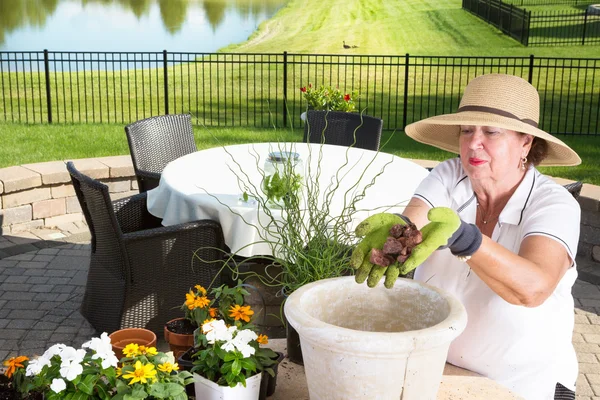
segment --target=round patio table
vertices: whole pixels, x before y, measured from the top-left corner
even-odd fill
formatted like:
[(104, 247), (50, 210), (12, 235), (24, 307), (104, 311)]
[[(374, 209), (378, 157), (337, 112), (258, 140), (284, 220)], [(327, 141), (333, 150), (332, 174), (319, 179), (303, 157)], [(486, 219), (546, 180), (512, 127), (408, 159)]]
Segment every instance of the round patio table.
[[(429, 173), (426, 169), (413, 162), (387, 153), (342, 146), (301, 143), (251, 143), (206, 149), (182, 157), (169, 163), (164, 170), (158, 187), (148, 192), (147, 204), (149, 213), (162, 219), (162, 225), (167, 226), (195, 220), (208, 219), (220, 222), (226, 243), (233, 253), (243, 257), (272, 254), (271, 246), (262, 240), (266, 237), (264, 227), (269, 220), (257, 201), (243, 202), (244, 187), (254, 187), (254, 193), (261, 193), (264, 163), (270, 152), (285, 151), (299, 153), (304, 168), (304, 179), (319, 186), (319, 204), (329, 207), (330, 215), (339, 215), (352, 197), (360, 195), (366, 186), (365, 197), (356, 203), (358, 211), (352, 215), (351, 229), (369, 215), (380, 212), (402, 212), (419, 183)], [(323, 195), (330, 191), (331, 184), (338, 186), (331, 198), (324, 200)], [(281, 210), (270, 208), (274, 215), (281, 214)]]

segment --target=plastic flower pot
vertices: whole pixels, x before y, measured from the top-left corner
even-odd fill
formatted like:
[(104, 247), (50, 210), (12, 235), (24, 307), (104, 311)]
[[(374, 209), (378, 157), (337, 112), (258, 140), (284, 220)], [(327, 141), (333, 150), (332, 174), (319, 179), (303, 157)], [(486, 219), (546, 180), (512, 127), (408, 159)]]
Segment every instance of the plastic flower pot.
[(262, 374), (258, 374), (246, 379), (246, 388), (240, 382), (234, 387), (232, 388), (228, 386), (220, 386), (196, 373), (194, 373), (195, 385), (195, 391), (196, 399), (209, 400), (256, 400), (259, 398), (260, 386)]
[(157, 337), (152, 331), (141, 328), (126, 328), (114, 332), (109, 335), (112, 345), (113, 350), (117, 358), (119, 359), (123, 358), (123, 349), (129, 344), (133, 343), (149, 347), (155, 347), (157, 342)]
[(464, 330), (467, 320), (466, 311), (459, 301), (445, 292), (421, 282), (399, 278), (392, 289), (386, 289), (382, 283), (373, 288), (355, 283), (354, 277), (340, 277), (313, 282), (294, 291), (285, 302), (284, 309), (287, 320), (297, 331), (300, 337), (304, 364), (310, 399), (330, 400), (356, 398), (357, 394), (366, 399), (385, 399), (421, 400), (436, 399), (450, 343)]

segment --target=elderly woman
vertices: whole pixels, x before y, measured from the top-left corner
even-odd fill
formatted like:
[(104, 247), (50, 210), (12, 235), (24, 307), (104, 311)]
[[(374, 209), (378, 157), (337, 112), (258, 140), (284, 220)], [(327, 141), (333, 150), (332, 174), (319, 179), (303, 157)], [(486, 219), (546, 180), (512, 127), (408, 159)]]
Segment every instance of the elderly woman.
[(466, 88), (457, 113), (433, 117), (408, 125), (405, 132), (415, 140), (457, 153), (461, 156), (439, 164), (419, 186), (403, 214), (420, 228), (429, 223), (427, 216), (430, 208), (445, 207), (454, 210), (461, 220), (444, 248), (433, 252), (416, 270), (414, 278), (448, 291), (460, 300), (467, 310), (468, 322), (466, 329), (450, 346), (448, 362), (491, 378), (528, 400), (573, 399), (578, 370), (576, 355), (571, 342), (574, 323), (574, 304), (571, 289), (577, 277), (575, 258), (579, 235), (580, 206), (565, 189), (536, 170), (537, 165), (575, 165), (581, 162), (577, 154), (564, 143), (538, 128), (539, 97), (535, 88), (519, 77), (491, 73), (473, 79)]

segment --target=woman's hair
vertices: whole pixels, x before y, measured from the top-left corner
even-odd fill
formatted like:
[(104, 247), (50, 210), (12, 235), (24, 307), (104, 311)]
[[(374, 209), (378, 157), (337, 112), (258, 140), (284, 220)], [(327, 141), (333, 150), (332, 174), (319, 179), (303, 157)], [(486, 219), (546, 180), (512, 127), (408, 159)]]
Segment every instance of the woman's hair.
[[(538, 137), (534, 137), (532, 143), (531, 148), (527, 156), (527, 163), (537, 166), (547, 157), (548, 153), (548, 146), (547, 141)], [(521, 135), (525, 135), (522, 132)]]

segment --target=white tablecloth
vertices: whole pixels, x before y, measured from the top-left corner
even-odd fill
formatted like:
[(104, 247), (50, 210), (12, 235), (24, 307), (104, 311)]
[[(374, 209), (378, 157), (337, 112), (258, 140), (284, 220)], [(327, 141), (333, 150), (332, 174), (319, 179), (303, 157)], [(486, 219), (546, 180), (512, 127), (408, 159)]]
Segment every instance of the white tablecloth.
[[(239, 200), (245, 183), (252, 183), (260, 190), (264, 162), (270, 151), (294, 151), (299, 153), (304, 165), (306, 179), (319, 182), (321, 196), (337, 174), (340, 185), (330, 203), (331, 214), (341, 212), (345, 196), (346, 202), (365, 187), (379, 172), (384, 171), (367, 190), (364, 198), (356, 204), (361, 211), (355, 214), (353, 220), (354, 226), (369, 215), (379, 212), (401, 212), (410, 199), (417, 186), (428, 173), (426, 169), (412, 162), (390, 154), (340, 146), (299, 143), (254, 143), (206, 149), (180, 158), (168, 164), (162, 174), (159, 186), (148, 192), (147, 204), (150, 213), (162, 219), (165, 226), (202, 219), (209, 219), (221, 222), (226, 243), (233, 252), (245, 257), (253, 255), (271, 255), (271, 247), (264, 243), (260, 243), (261, 235), (255, 227), (266, 218), (256, 205), (246, 204)], [(320, 157), (321, 176), (316, 180), (315, 173)], [(363, 172), (358, 186), (354, 187)]]

